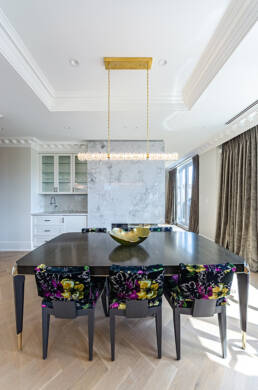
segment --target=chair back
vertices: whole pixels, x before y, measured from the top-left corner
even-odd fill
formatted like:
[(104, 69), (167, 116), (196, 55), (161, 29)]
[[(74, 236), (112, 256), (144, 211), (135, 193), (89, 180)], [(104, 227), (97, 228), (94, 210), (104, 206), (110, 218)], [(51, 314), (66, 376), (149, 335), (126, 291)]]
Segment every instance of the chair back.
[(83, 228), (82, 231), (82, 233), (96, 232), (101, 233), (106, 233), (107, 231), (107, 229), (105, 228)]
[(58, 301), (63, 302), (73, 301), (81, 306), (85, 305), (92, 304), (94, 299), (91, 289), (91, 280), (89, 266), (73, 267), (49, 267), (43, 264), (36, 267), (34, 271), (39, 296), (43, 297), (46, 302)]
[[(211, 265), (186, 265), (181, 263), (179, 266), (179, 274), (171, 277), (167, 286), (177, 307), (194, 307), (193, 314), (195, 316), (206, 316), (213, 315), (216, 307), (226, 303), (226, 298), (230, 293), (234, 273), (237, 268), (231, 263)], [(202, 300), (207, 302), (201, 302)]]
[(166, 227), (151, 227), (149, 228), (150, 232), (172, 232), (173, 230), (172, 226), (168, 226)]
[(146, 267), (144, 266), (129, 266), (131, 267), (112, 265), (109, 274), (109, 290), (110, 308), (126, 309), (126, 302), (131, 301), (148, 301), (148, 306), (159, 306), (161, 303), (163, 293), (164, 277), (164, 269), (163, 265), (155, 265)]

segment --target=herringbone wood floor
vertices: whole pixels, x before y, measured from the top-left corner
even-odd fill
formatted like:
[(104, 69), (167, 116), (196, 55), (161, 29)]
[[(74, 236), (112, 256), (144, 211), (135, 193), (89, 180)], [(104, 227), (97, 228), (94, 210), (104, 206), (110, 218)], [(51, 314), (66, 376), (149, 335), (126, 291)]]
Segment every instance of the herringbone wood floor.
[(43, 361), (41, 357), (41, 316), (40, 299), (37, 295), (33, 276), (26, 276), (23, 345), (23, 351), (17, 353), (14, 314), (11, 268), (17, 258), (22, 256), (22, 252), (1, 252), (0, 258), (0, 389), (33, 390), (65, 389), (82, 390), (92, 389), (119, 390), (157, 389), (162, 390), (214, 390), (258, 390), (258, 295), (256, 287), (258, 287), (258, 274), (253, 274), (251, 280), (248, 330), (246, 351), (241, 350), (241, 337), (239, 329), (239, 319), (236, 284), (234, 284), (233, 295), (228, 308), (228, 359), (221, 359), (219, 332), (216, 318), (204, 319), (195, 319), (185, 316), (182, 321), (182, 359), (178, 363), (175, 358), (174, 335), (172, 325), (172, 312), (164, 299), (163, 307), (163, 357), (160, 361), (156, 357), (155, 325), (153, 319), (129, 320), (117, 318), (116, 361), (110, 362), (109, 329), (108, 320), (104, 316), (99, 302), (96, 312), (94, 358), (93, 362), (88, 362), (87, 321), (85, 317), (74, 320), (63, 320), (51, 319), (48, 360)]

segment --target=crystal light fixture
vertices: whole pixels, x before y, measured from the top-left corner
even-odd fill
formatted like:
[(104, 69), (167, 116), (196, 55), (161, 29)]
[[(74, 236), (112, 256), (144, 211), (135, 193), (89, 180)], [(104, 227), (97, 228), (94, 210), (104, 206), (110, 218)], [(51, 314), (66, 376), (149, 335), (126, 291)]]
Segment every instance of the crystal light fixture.
[[(78, 153), (78, 159), (81, 161), (98, 161), (119, 160), (121, 161), (132, 160), (149, 161), (147, 160), (164, 161), (174, 161), (178, 160), (178, 153), (150, 153), (150, 144), (149, 121), (149, 70), (152, 64), (152, 58), (138, 57), (137, 58), (131, 57), (105, 57), (104, 59), (105, 67), (108, 72), (108, 122), (107, 128), (108, 132), (107, 137), (107, 153), (83, 153), (85, 152)], [(111, 153), (110, 126), (110, 69), (116, 70), (119, 69), (145, 69), (147, 77), (146, 112), (146, 128), (147, 132), (146, 147), (146, 153)]]

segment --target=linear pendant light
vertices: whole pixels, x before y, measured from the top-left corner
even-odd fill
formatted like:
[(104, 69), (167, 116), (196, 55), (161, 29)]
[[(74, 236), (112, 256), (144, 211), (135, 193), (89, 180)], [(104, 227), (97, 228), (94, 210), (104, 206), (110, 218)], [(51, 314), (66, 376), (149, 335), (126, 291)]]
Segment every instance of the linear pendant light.
[[(149, 73), (152, 63), (152, 57), (104, 57), (104, 61), (105, 67), (108, 72), (108, 105), (107, 148), (107, 153), (78, 153), (78, 158), (80, 161), (93, 160), (141, 160), (153, 160), (174, 161), (178, 160), (178, 153), (150, 153), (150, 143), (149, 120)], [(135, 70), (146, 70), (147, 80), (146, 109), (146, 127), (147, 131), (146, 148), (146, 153), (111, 153), (110, 124), (110, 70), (118, 70), (124, 69)]]

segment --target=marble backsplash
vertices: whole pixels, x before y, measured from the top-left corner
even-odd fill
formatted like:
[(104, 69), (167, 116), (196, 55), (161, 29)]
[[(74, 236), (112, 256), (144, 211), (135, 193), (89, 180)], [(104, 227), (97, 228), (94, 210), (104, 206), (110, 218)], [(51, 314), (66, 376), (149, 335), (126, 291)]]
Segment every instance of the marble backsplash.
[[(83, 212), (87, 212), (87, 195), (70, 195), (66, 195), (56, 194), (54, 195), (40, 195), (39, 198), (39, 210), (42, 211), (48, 212), (53, 211), (64, 211), (68, 212), (73, 211)], [(51, 206), (50, 201), (52, 196), (52, 203), (54, 199), (55, 199), (57, 207), (53, 204)]]
[[(161, 161), (88, 161), (88, 226), (93, 227), (106, 227), (110, 229), (112, 223), (164, 223), (165, 215), (165, 164)], [(116, 152), (146, 152), (146, 142), (142, 141), (116, 141), (111, 143), (111, 151)], [(105, 141), (91, 141), (88, 145), (88, 152), (105, 152), (107, 145)], [(150, 152), (164, 152), (164, 145), (163, 141), (151, 141), (150, 146)]]

